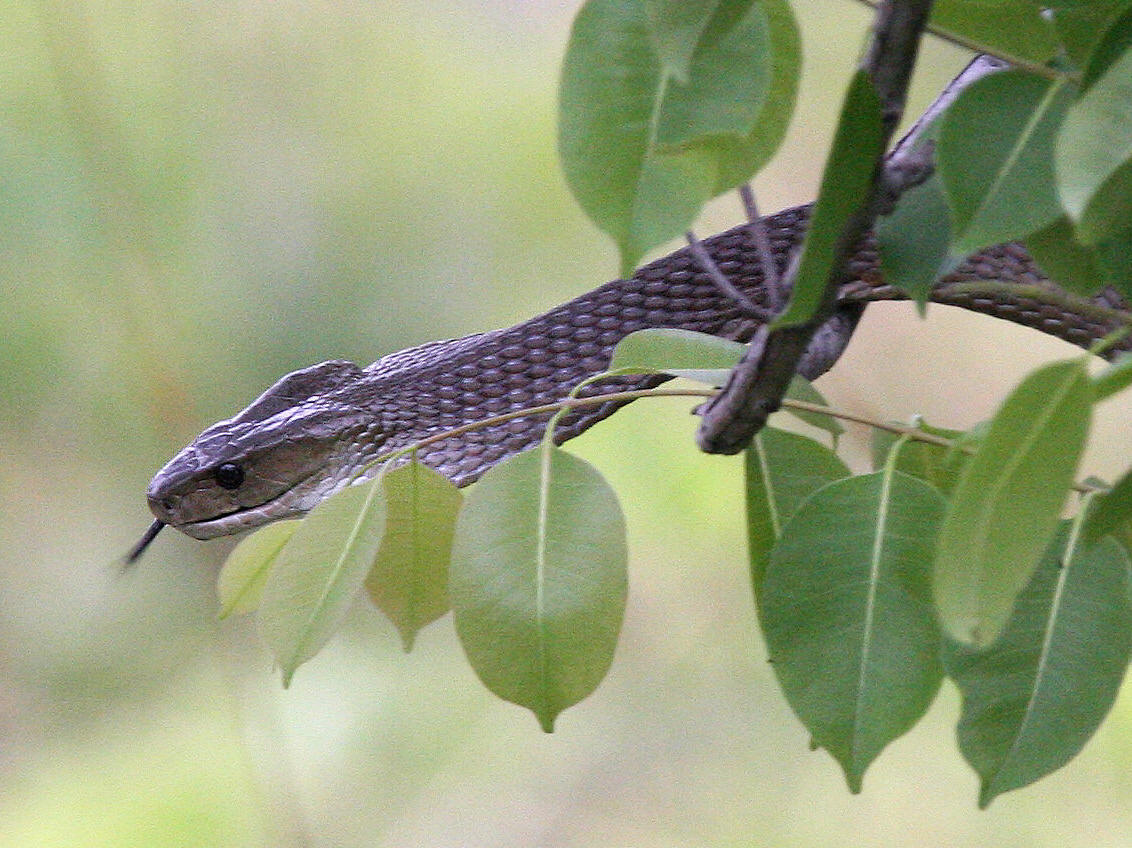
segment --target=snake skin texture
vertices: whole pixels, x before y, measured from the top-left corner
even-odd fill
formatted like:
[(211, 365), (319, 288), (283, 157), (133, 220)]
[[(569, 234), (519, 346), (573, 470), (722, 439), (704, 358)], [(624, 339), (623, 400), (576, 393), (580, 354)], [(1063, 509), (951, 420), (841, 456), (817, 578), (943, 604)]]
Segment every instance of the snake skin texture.
[[(759, 324), (743, 314), (738, 304), (720, 292), (687, 249), (681, 249), (641, 268), (629, 279), (610, 282), (552, 310), (512, 328), (431, 345), (402, 354), (411, 363), (399, 368), (384, 359), (367, 368), (367, 384), (358, 386), (359, 398), (383, 415), (384, 450), (417, 440), (426, 435), (516, 408), (552, 402), (565, 396), (578, 382), (606, 368), (615, 343), (633, 331), (654, 327), (683, 328), (746, 342)], [(1072, 297), (1050, 284), (1022, 246), (1006, 243), (971, 257), (934, 287), (932, 300), (1020, 323), (1085, 347), (1129, 321), (1129, 314)], [(548, 415), (518, 419), (428, 447), (421, 458), (463, 486), (496, 462), (538, 442)], [(766, 290), (750, 228), (743, 225), (706, 240), (705, 245), (723, 274), (756, 304), (766, 306)], [(852, 263), (857, 279), (842, 290), (843, 316), (850, 331), (866, 301), (904, 299), (904, 294), (882, 282), (874, 244), (863, 245)], [(801, 205), (763, 219), (780, 273), (803, 236), (810, 207)], [(555, 429), (557, 442), (573, 438), (624, 404), (610, 403), (570, 412)], [(612, 378), (586, 388), (582, 396), (656, 385), (661, 378)], [(804, 364), (802, 371), (812, 379), (834, 364), (830, 360)]]
[[(286, 376), (237, 416), (208, 428), (155, 475), (146, 494), (158, 526), (168, 523), (197, 538), (211, 538), (305, 512), (350, 481), (366, 465), (388, 451), (493, 415), (560, 401), (582, 380), (607, 369), (614, 346), (629, 333), (646, 328), (681, 328), (746, 342), (761, 323), (715, 285), (687, 248), (642, 267), (628, 280), (615, 280), (514, 327), (429, 344), (392, 354), (363, 369), (343, 361), (326, 362)], [(1048, 281), (1020, 244), (993, 247), (968, 259), (936, 285), (930, 299), (1030, 326), (1084, 347), (1132, 323), (1128, 309), (1070, 295)], [(539, 443), (551, 413), (512, 419), (441, 440), (419, 450), (418, 457), (461, 486), (472, 482), (500, 460)], [(875, 243), (862, 244), (851, 265), (855, 279), (842, 288), (837, 314), (816, 335), (800, 365), (799, 372), (812, 379), (830, 368), (840, 355), (868, 301), (903, 299), (905, 295), (880, 279)], [(704, 241), (721, 272), (758, 307), (767, 307), (767, 292), (750, 226), (743, 225)], [(762, 219), (780, 274), (803, 237), (810, 207), (802, 205)], [(559, 443), (573, 438), (618, 409), (624, 401), (578, 408), (561, 418), (554, 436)], [(658, 386), (663, 376), (609, 378), (585, 387), (582, 396)], [(1108, 354), (1132, 347), (1127, 337)]]

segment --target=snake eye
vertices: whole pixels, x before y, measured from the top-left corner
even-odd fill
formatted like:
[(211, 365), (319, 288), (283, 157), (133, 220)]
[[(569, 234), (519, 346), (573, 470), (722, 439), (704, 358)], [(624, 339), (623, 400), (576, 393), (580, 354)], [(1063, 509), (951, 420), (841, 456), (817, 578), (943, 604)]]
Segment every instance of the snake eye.
[(217, 484), (221, 487), (228, 490), (233, 490), (239, 487), (243, 483), (245, 476), (243, 469), (238, 464), (227, 462), (216, 467), (213, 473), (214, 478)]

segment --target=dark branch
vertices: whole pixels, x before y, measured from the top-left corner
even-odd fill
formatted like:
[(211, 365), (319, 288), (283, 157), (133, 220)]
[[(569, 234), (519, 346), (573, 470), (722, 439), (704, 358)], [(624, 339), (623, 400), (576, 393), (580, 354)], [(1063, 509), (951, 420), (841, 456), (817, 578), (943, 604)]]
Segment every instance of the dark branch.
[[(822, 298), (814, 315), (804, 323), (768, 331), (762, 351), (752, 345), (718, 397), (707, 405), (697, 437), (700, 448), (710, 453), (735, 453), (744, 448), (779, 405), (816, 331), (834, 315), (837, 307), (837, 294), (842, 284), (851, 280), (850, 259), (875, 220), (898, 175), (885, 172), (884, 151), (903, 113), (907, 89), (922, 33), (931, 9), (931, 0), (887, 0), (878, 7), (872, 41), (862, 64), (876, 90), (882, 111), (883, 143), (878, 153), (871, 186), (855, 212), (845, 221), (836, 243), (836, 253)], [(786, 274), (786, 287), (792, 287), (797, 269), (797, 255)]]

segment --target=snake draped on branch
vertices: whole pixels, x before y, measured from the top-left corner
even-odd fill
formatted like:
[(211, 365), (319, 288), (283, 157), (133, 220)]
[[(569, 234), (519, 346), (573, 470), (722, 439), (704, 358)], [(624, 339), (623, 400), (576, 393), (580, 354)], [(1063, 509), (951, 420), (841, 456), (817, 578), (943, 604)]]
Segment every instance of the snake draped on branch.
[[(428, 344), (391, 354), (364, 368), (336, 359), (286, 375), (238, 415), (208, 428), (155, 475), (146, 494), (156, 520), (133, 556), (167, 523), (199, 540), (229, 534), (306, 512), (351, 481), (357, 472), (379, 455), (469, 422), (562, 399), (582, 380), (606, 369), (615, 344), (632, 331), (657, 327), (683, 328), (742, 341), (749, 340), (759, 323), (716, 286), (686, 247), (641, 268), (630, 279), (613, 281), (514, 327)], [(936, 284), (930, 299), (1023, 324), (1085, 347), (1132, 322), (1132, 313), (1069, 294), (1048, 281), (1020, 244), (1002, 244), (977, 253)], [(494, 464), (540, 441), (549, 413), (513, 419), (431, 444), (418, 453), (420, 459), (460, 485), (470, 484)], [(868, 301), (903, 299), (903, 294), (882, 281), (873, 244), (863, 244), (854, 256), (855, 279), (841, 289), (839, 311), (815, 338), (799, 370), (813, 380), (836, 363)], [(739, 290), (761, 307), (768, 299), (750, 226), (742, 225), (703, 242), (718, 267)], [(780, 272), (801, 242), (810, 208), (802, 205), (762, 219)], [(558, 442), (573, 438), (623, 405), (611, 402), (570, 411), (554, 431)], [(614, 377), (585, 387), (582, 396), (657, 385), (663, 377)], [(1132, 339), (1124, 338), (1107, 355), (1132, 348)]]

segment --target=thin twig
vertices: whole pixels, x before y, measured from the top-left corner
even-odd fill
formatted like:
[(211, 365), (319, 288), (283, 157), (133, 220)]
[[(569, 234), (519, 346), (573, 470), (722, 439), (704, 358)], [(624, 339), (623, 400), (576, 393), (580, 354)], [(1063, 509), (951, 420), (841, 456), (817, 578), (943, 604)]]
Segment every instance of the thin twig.
[(780, 312), (784, 304), (785, 293), (781, 288), (773, 251), (766, 228), (759, 211), (750, 183), (744, 183), (737, 188), (748, 219), (747, 228), (755, 243), (770, 311), (775, 314)]
[(716, 287), (725, 295), (729, 297), (737, 303), (745, 315), (765, 321), (773, 317), (773, 313), (765, 308), (758, 305), (731, 283), (719, 268), (702, 243), (690, 229), (686, 234), (690, 251)]

